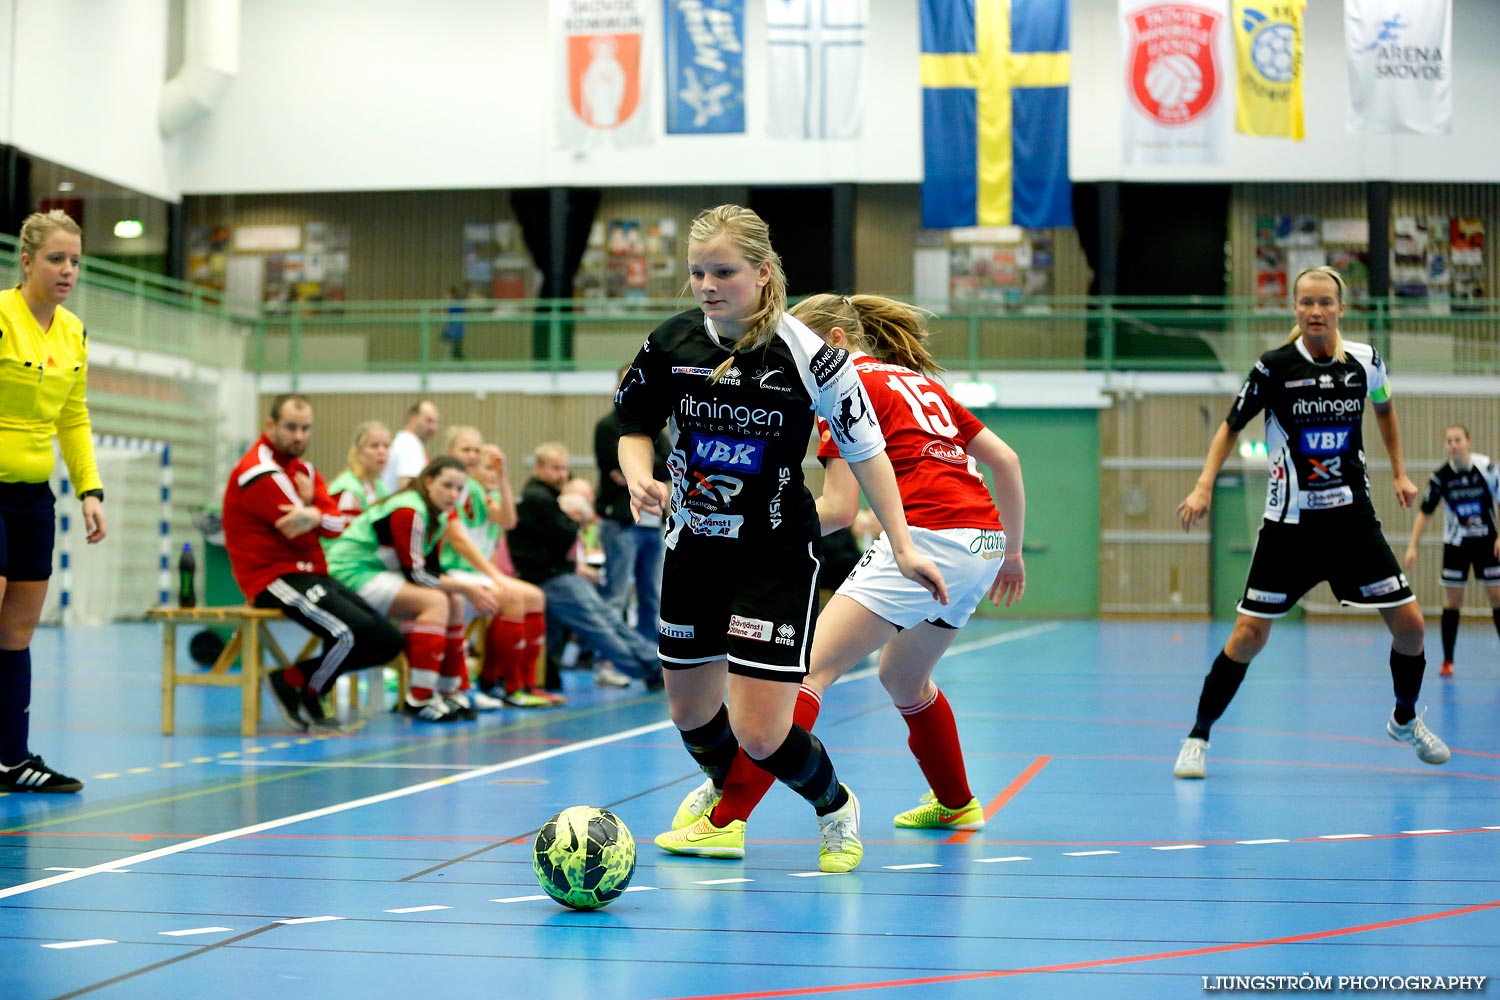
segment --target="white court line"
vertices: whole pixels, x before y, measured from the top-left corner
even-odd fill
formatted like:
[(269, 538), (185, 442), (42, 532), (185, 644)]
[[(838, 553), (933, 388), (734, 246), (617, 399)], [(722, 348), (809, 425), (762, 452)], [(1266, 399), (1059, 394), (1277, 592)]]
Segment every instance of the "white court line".
[(1236, 841), (1235, 844), (1246, 845), (1262, 845), (1269, 844), (1288, 843), (1288, 840), (1280, 838), (1267, 838), (1269, 839), (1248, 840)]
[(490, 902), (501, 903), (508, 903), (532, 901), (551, 899), (546, 895), (529, 895), (525, 896), (491, 899)]
[(1354, 833), (1352, 834), (1326, 835), (1322, 835), (1315, 839), (1332, 840), (1366, 839), (1372, 835), (1360, 833)]
[(1079, 857), (1084, 857), (1119, 854), (1120, 852), (1112, 850), (1100, 850), (1098, 851), (1070, 852), (1064, 852), (1064, 856)]
[(669, 718), (660, 722), (543, 751), (509, 761), (391, 791), (227, 831), (94, 866), (60, 874), (0, 890), (0, 900), (101, 873), (110, 872), (229, 840), (398, 799), (450, 785), (483, 777), (554, 758), (663, 730), (673, 725)]
[(1160, 851), (1172, 851), (1196, 849), (1205, 849), (1205, 845), (1197, 844), (1182, 844), (1180, 845), (1173, 845), (1155, 846), (1150, 849)]
[[(68, 872), (82, 871), (86, 869), (75, 867), (54, 866), (56, 867), (49, 867), (42, 869), (45, 871)], [(130, 873), (130, 869), (114, 869), (109, 873)]]
[(837, 874), (845, 874), (843, 873), (833, 873), (818, 871), (802, 872), (787, 873), (792, 877), (804, 878), (821, 877)]
[(742, 883), (749, 883), (755, 880), (747, 878), (725, 878), (720, 879), (696, 881), (694, 884), (709, 886)]
[(899, 871), (942, 867), (936, 863), (913, 863), (911, 864), (881, 866), (887, 870)]
[(88, 939), (75, 941), (54, 943), (41, 946), (45, 949), (63, 950), (119, 943), (111, 939)]
[(985, 864), (1027, 861), (1033, 860), (1029, 857), (1017, 856), (1009, 856), (1007, 857), (1000, 857), (980, 859), (976, 859), (976, 863), (981, 863)]
[(158, 932), (159, 935), (166, 936), (179, 937), (213, 933), (230, 932), (233, 929), (226, 927), (202, 927), (196, 928)]
[(323, 922), (340, 921), (347, 918), (331, 915), (322, 915), (316, 916), (296, 918), (289, 918), (273, 921), (273, 923), (288, 925), (297, 925)]
[(436, 770), (457, 771), (469, 770), (471, 765), (411, 763), (347, 762), (285, 761), (260, 759), (252, 760), (237, 759), (219, 761), (224, 766), (258, 767), (320, 768), (384, 769)]
[(641, 885), (631, 885), (624, 890), (624, 892), (657, 891), (658, 887)]
[(1409, 835), (1432, 834), (1445, 834), (1453, 832), (1447, 829), (1422, 829), (1420, 830), (1406, 830), (1400, 832)]
[(451, 906), (441, 905), (426, 905), (391, 909), (383, 911), (392, 914), (406, 914), (422, 912), (437, 911), (451, 909)]

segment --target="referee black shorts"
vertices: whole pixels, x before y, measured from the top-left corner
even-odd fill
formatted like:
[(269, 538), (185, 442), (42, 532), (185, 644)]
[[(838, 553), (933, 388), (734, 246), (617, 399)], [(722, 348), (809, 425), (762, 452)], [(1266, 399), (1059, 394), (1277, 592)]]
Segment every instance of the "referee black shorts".
[(45, 483), (0, 483), (0, 578), (15, 582), (47, 581), (52, 571), (55, 536), (55, 499), (49, 484)]
[(1376, 609), (1399, 606), (1415, 599), (1406, 577), (1390, 549), (1377, 518), (1372, 513), (1323, 516), (1293, 524), (1263, 521), (1243, 596), (1237, 609), (1242, 613), (1257, 618), (1278, 618), (1288, 613), (1306, 592), (1325, 580), (1343, 605)]
[(1472, 567), (1475, 578), (1488, 587), (1500, 586), (1500, 560), (1496, 559), (1494, 549), (1495, 541), (1493, 537), (1479, 538), (1465, 538), (1458, 545), (1444, 544), (1441, 583), (1447, 587), (1463, 587), (1467, 581), (1470, 568)]
[(727, 658), (730, 673), (799, 684), (807, 672), (808, 657), (818, 605), (817, 577), (820, 563), (818, 539), (807, 539), (800, 545), (761, 545), (753, 550), (744, 542), (696, 544), (669, 548), (665, 556), (659, 622), (659, 656), (665, 670), (684, 669)]

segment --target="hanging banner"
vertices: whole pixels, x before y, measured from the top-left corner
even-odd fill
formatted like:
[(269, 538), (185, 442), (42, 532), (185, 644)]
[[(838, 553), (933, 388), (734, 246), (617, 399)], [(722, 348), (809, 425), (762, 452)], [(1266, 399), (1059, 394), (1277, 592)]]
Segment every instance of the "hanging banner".
[(1212, 165), (1225, 163), (1233, 113), (1228, 74), (1233, 53), (1228, 20), (1228, 0), (1183, 0), (1171, 4), (1147, 0), (1120, 0), (1125, 68), (1124, 163), (1134, 165)]
[(646, 144), (650, 136), (644, 99), (645, 77), (643, 73), (647, 0), (551, 0), (559, 66), (562, 72), (556, 122), (559, 148), (571, 150)]
[(743, 65), (744, 59), (744, 0), (663, 0), (664, 8), (667, 105), (667, 130), (668, 134), (743, 133), (745, 129)]
[(1452, 105), (1451, 76), (1452, 16), (1451, 0), (1345, 0), (1346, 59), (1349, 73), (1348, 129), (1353, 132), (1441, 135), (1451, 133)]
[(764, 0), (767, 9), (768, 79), (769, 86), (768, 133), (777, 138), (806, 139), (851, 139), (859, 136), (862, 125), (866, 25), (868, 18), (868, 0)]
[(1304, 0), (1234, 0), (1233, 25), (1237, 57), (1236, 130), (1242, 134), (1267, 137), (1286, 137), (1298, 142), (1304, 139), (1302, 51)]

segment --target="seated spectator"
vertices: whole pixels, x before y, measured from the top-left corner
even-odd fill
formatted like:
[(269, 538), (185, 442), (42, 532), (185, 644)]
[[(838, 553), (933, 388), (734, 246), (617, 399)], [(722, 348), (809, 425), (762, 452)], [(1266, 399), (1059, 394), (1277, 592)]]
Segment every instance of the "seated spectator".
[[(502, 529), (514, 528), (517, 508), (506, 474), (504, 453), (496, 446), (484, 444), (479, 431), (472, 426), (451, 426), (446, 433), (447, 453), (463, 461), (468, 479), (456, 509), (458, 517), (446, 530), (466, 534), (486, 568), (482, 570), (468, 561), (452, 544), (444, 546), (440, 563), (445, 573), (495, 582), (502, 609), (488, 622), (478, 689), (471, 697), (476, 708), (486, 710), (505, 704), (515, 707), (543, 708), (566, 703), (564, 698), (534, 692), (535, 676), (545, 634), (544, 616), (545, 598), (540, 588), (504, 574), (494, 563)], [(498, 578), (487, 575), (492, 570), (500, 574)]]
[[(410, 671), (410, 686), (401, 710), (421, 721), (444, 723), (474, 716), (473, 708), (458, 698), (466, 668), (463, 600), (468, 600), (482, 614), (494, 614), (500, 606), (496, 585), (444, 573), (439, 564), (447, 530), (467, 480), (461, 461), (446, 454), (434, 460), (416, 476), (413, 486), (384, 499), (358, 516), (328, 552), (330, 573), (381, 612), (401, 621)], [(452, 539), (462, 552), (478, 553), (461, 533)]]
[(401, 651), (401, 636), (383, 615), (330, 575), (320, 539), (336, 537), (349, 522), (330, 496), (320, 474), (303, 458), (313, 423), (311, 404), (301, 395), (281, 395), (273, 401), (263, 434), (238, 462), (226, 486), (222, 508), (225, 543), (237, 585), (256, 607), (275, 608), (323, 639), (322, 653), (267, 675), (267, 683), (285, 720), (295, 728), (337, 728), (337, 720), (326, 715), (320, 700), (342, 673), (392, 661)]
[(559, 443), (538, 445), (534, 453), (534, 474), (523, 489), (518, 508), (518, 523), (508, 536), (510, 553), (520, 578), (541, 587), (546, 596), (548, 620), (573, 632), (581, 648), (593, 654), (595, 662), (606, 661), (626, 675), (643, 680), (652, 688), (661, 686), (661, 671), (655, 648), (630, 628), (604, 604), (597, 585), (598, 571), (574, 560), (580, 525), (593, 518), (592, 504), (582, 497), (563, 498), (562, 491), (570, 479), (568, 450)]
[(347, 467), (328, 487), (328, 491), (340, 510), (352, 518), (386, 495), (382, 478), (388, 462), (392, 439), (389, 429), (379, 421), (372, 420), (359, 424), (347, 457)]
[[(661, 580), (665, 549), (660, 515), (643, 513), (638, 523), (631, 512), (629, 492), (618, 462), (620, 419), (612, 405), (596, 423), (594, 435), (595, 458), (599, 474), (598, 498), (594, 507), (599, 516), (600, 541), (605, 554), (603, 595), (607, 604), (625, 619), (632, 594), (635, 598), (637, 631), (649, 642), (656, 644), (658, 637)], [(667, 461), (672, 447), (665, 431), (655, 440), (653, 474), (658, 481), (671, 481)], [(616, 383), (623, 380), (629, 365), (619, 371)]]

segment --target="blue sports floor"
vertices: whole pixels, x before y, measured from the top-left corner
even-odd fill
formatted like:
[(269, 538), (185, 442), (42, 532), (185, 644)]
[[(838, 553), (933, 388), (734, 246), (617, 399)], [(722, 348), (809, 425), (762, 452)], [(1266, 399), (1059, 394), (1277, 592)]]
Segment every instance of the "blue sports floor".
[[(88, 784), (79, 796), (0, 795), (0, 998), (245, 1000), (756, 997), (1027, 998), (1201, 997), (1218, 976), (1500, 976), (1500, 644), (1487, 623), (1463, 625), (1456, 679), (1427, 678), (1427, 721), (1454, 749), (1448, 765), (1431, 768), (1383, 733), (1391, 702), (1384, 629), (1373, 619), (1355, 624), (1280, 624), (1213, 739), (1207, 781), (1175, 781), (1171, 767), (1194, 710), (1200, 681), (1228, 626), (1196, 622), (975, 622), (938, 669), (965, 743), (972, 783), (992, 819), (978, 834), (894, 830), (890, 817), (915, 803), (925, 785), (905, 746), (905, 728), (868, 670), (830, 692), (817, 730), (863, 805), (864, 865), (853, 875), (818, 876), (812, 812), (784, 788), (775, 788), (751, 823), (744, 862), (671, 858), (650, 843), (699, 777), (670, 725), (661, 695), (593, 689), (586, 673), (569, 673), (571, 705), (558, 711), (507, 711), (440, 728), (381, 713), (348, 734), (317, 738), (282, 732), (268, 701), (261, 736), (241, 739), (234, 689), (181, 689), (176, 736), (159, 735), (159, 632), (146, 624), (38, 634), (32, 748)], [(598, 913), (572, 913), (540, 895), (531, 870), (531, 842), (540, 823), (563, 806), (606, 805), (626, 820), (641, 845), (632, 891)]]

